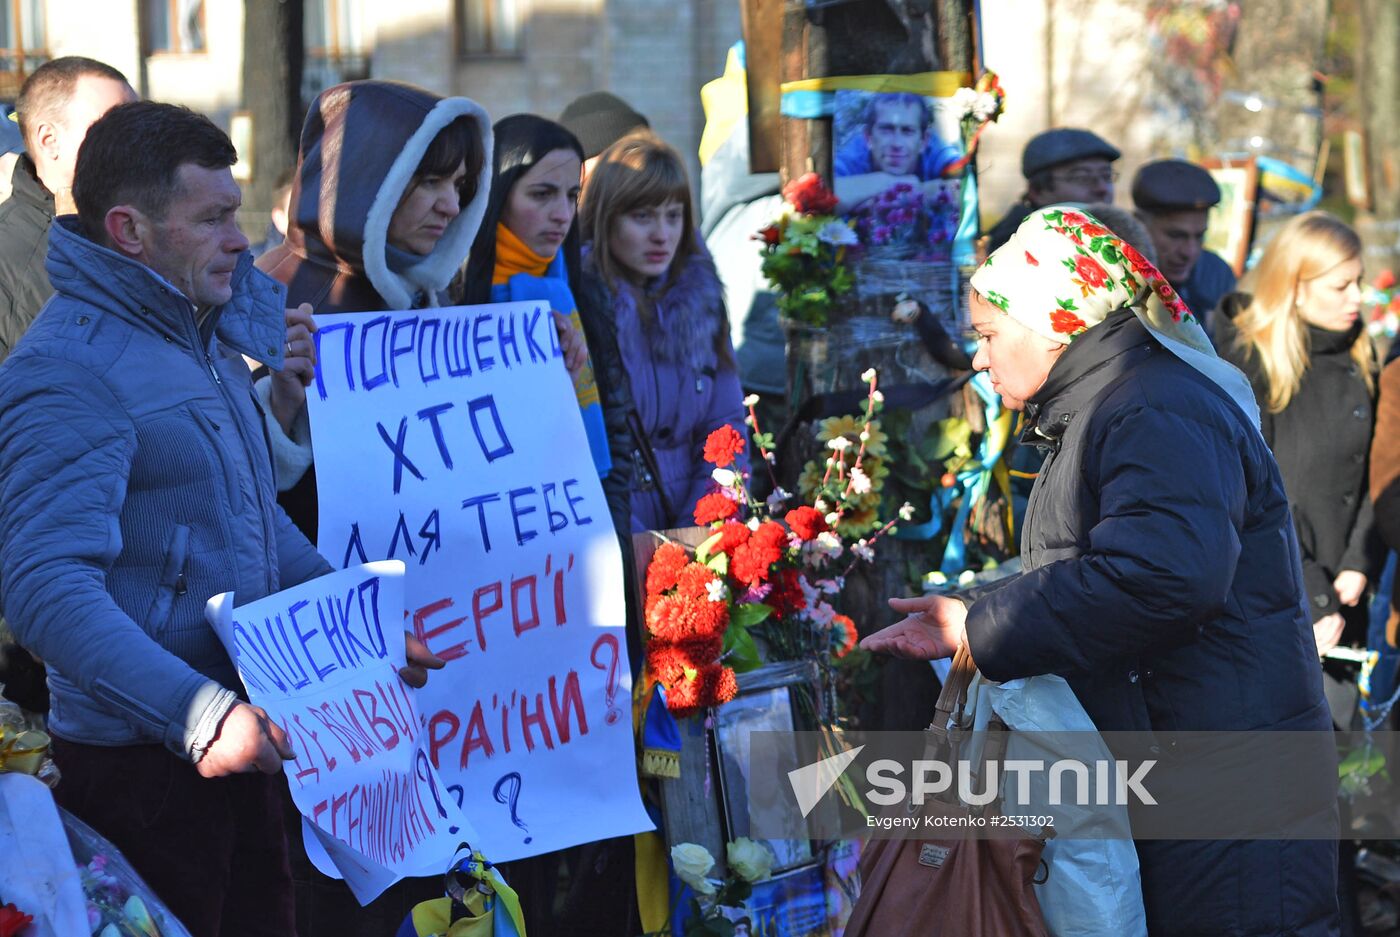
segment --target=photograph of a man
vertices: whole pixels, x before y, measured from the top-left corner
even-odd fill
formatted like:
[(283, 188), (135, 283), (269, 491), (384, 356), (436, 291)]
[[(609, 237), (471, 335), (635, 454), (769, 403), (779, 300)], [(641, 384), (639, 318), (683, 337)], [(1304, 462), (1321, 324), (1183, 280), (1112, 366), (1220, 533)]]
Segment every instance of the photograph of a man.
[(908, 92), (885, 93), (838, 91), (835, 129), (839, 142), (834, 159), (835, 193), (841, 201), (839, 210), (847, 211), (901, 183), (912, 184), (930, 193), (940, 179), (944, 169), (961, 156), (961, 146), (942, 141), (935, 125), (934, 107), (930, 99)]

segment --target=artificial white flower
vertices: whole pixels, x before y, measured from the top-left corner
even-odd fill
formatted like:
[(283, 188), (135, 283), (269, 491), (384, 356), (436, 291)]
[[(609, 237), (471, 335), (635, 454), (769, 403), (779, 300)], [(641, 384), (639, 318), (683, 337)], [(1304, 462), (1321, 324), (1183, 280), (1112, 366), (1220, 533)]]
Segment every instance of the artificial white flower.
[(978, 93), (973, 87), (960, 87), (955, 91), (951, 102), (956, 112), (963, 116), (974, 116), (978, 101)]
[(851, 548), (853, 554), (860, 559), (867, 562), (873, 561), (874, 557), (874, 549), (864, 538), (855, 543)]
[(824, 531), (816, 537), (815, 542), (819, 549), (827, 556), (832, 558), (839, 557), (844, 549), (843, 545), (839, 537), (833, 531)]
[(863, 428), (859, 434), (859, 438), (862, 443), (868, 442), (870, 438), (870, 434), (868, 428)]
[(908, 502), (906, 502), (900, 507), (898, 512), (900, 519), (907, 521), (911, 520), (914, 515), (915, 510), (912, 504)]
[(883, 402), (884, 396), (882, 392), (877, 390), (872, 393), (872, 399), (877, 402)]
[(860, 377), (863, 382), (870, 383), (875, 380), (877, 374), (876, 369), (872, 367), (863, 372)]
[(830, 509), (827, 503), (824, 499), (817, 499), (814, 504), (814, 508), (818, 511), (824, 514)]
[(751, 531), (756, 531), (760, 525), (760, 520), (756, 517), (752, 517), (747, 521), (747, 525)]
[(726, 850), (728, 866), (742, 879), (750, 883), (767, 879), (771, 876), (774, 857), (767, 847), (746, 837), (741, 837), (727, 844)]
[(834, 511), (827, 514), (824, 519), (828, 526), (834, 527), (841, 521), (841, 516), (839, 512)]
[(819, 241), (834, 246), (848, 246), (857, 244), (859, 239), (856, 234), (845, 221), (830, 221), (817, 231), (817, 237)]
[(858, 465), (851, 469), (850, 481), (852, 490), (854, 493), (862, 495), (870, 492), (872, 488), (872, 483), (870, 479)]
[(836, 613), (835, 609), (828, 603), (823, 601), (819, 601), (810, 605), (808, 614), (815, 624), (824, 628), (830, 626)]
[(711, 473), (711, 477), (715, 482), (724, 487), (729, 487), (733, 485), (737, 477), (733, 470), (725, 468), (715, 468)]
[(839, 593), (841, 587), (841, 583), (839, 579), (822, 579), (817, 582), (820, 591), (826, 594), (834, 595)]
[(791, 493), (787, 491), (779, 486), (766, 498), (765, 503), (770, 513), (776, 513), (788, 499), (792, 497)]
[(713, 856), (702, 846), (692, 843), (682, 843), (672, 847), (670, 854), (673, 867), (678, 877), (701, 895), (712, 895), (716, 893), (715, 886), (705, 876), (716, 865)]
[(755, 394), (749, 394), (743, 398), (742, 404), (747, 408), (755, 406), (760, 400), (759, 395)]
[(827, 447), (837, 452), (844, 452), (851, 445), (851, 441), (846, 436), (838, 436), (828, 441)]
[(729, 592), (725, 584), (722, 581), (715, 579), (706, 584), (707, 595), (710, 602), (722, 602), (727, 599)]

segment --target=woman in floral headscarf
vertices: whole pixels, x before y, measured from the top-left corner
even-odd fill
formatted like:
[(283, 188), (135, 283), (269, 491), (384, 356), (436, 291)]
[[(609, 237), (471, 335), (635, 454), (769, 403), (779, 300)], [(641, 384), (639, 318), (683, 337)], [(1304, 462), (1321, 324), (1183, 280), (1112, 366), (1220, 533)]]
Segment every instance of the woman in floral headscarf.
[[(981, 341), (973, 367), (987, 371), (1007, 406), (1027, 414), (1024, 439), (1049, 451), (1028, 504), (1022, 539), (1023, 573), (960, 600), (940, 596), (890, 602), (910, 617), (862, 642), (868, 649), (921, 658), (947, 657), (965, 641), (982, 675), (995, 682), (1044, 674), (1063, 674), (1100, 731), (1331, 730), (1309, 621), (1303, 609), (1298, 550), (1278, 469), (1260, 433), (1254, 396), (1244, 374), (1216, 357), (1198, 322), (1153, 265), (1089, 214), (1052, 207), (1033, 213), (972, 277), (971, 319)], [(1324, 935), (1336, 933), (1336, 845), (1328, 841), (1156, 841), (1138, 842), (1144, 901), (1151, 935)], [(1326, 828), (1336, 822), (1331, 790), (1308, 791), (1303, 816)]]

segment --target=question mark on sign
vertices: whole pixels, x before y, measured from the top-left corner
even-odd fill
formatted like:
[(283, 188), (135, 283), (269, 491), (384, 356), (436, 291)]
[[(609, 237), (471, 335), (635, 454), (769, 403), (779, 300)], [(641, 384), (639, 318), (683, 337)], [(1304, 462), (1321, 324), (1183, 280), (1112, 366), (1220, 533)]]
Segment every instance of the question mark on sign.
[[(442, 818), (447, 819), (449, 815), (442, 803), (429, 760), (428, 755), (420, 750), (417, 754), (415, 773), (419, 779), (428, 783), (437, 809)], [(455, 833), (457, 828), (453, 827), (450, 832)]]
[[(517, 772), (509, 772), (499, 779), (493, 789), (493, 797), (498, 803), (508, 804), (512, 822), (528, 834), (528, 826), (518, 817), (518, 805), (522, 784), (521, 775)], [(531, 836), (527, 835), (523, 841), (528, 844), (533, 841)]]
[[(617, 637), (611, 634), (603, 634), (594, 643), (590, 659), (594, 666), (608, 672), (605, 688), (606, 703), (609, 708), (604, 721), (609, 725), (616, 724), (622, 713), (614, 704), (618, 689), (618, 676), (619, 646)], [(606, 646), (611, 649), (610, 659), (605, 663), (598, 660), (599, 649)]]
[[(464, 789), (462, 785), (454, 784), (447, 787), (448, 792), (452, 794), (458, 808), (462, 809), (464, 798)], [(460, 828), (454, 825), (449, 828), (449, 833), (456, 834)]]

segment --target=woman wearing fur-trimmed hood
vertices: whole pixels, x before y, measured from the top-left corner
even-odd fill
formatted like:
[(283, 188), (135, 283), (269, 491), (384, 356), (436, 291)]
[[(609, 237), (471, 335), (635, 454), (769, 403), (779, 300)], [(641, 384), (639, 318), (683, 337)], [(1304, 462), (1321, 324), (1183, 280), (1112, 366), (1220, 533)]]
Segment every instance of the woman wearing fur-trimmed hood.
[[(449, 282), (464, 263), (486, 208), (491, 168), (492, 132), (488, 116), (480, 104), (463, 97), (442, 98), (412, 85), (369, 79), (341, 84), (322, 92), (311, 107), (302, 130), (286, 242), (259, 259), (257, 266), (287, 286), (289, 308), (308, 303), (313, 313), (395, 310), (442, 305)], [(302, 531), (315, 541), (317, 520), (314, 471), (302, 382), (314, 369), (312, 329), (289, 312), (288, 365), (280, 375), (259, 380), (278, 476), (279, 500)]]

